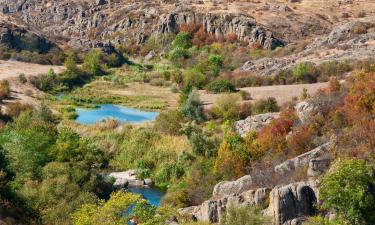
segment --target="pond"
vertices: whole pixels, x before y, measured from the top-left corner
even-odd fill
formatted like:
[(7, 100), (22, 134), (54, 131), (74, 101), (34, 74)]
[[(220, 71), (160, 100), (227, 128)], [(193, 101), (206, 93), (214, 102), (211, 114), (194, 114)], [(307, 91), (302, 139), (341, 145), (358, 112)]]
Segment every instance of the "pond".
[(76, 111), (78, 115), (76, 122), (82, 124), (93, 124), (110, 118), (115, 119), (121, 122), (135, 123), (151, 121), (154, 121), (158, 113), (156, 112), (148, 112), (122, 106), (110, 104), (103, 104), (98, 106), (100, 108), (92, 109), (87, 109), (77, 108)]
[(143, 196), (143, 198), (149, 201), (151, 205), (156, 206), (160, 206), (161, 201), (165, 193), (164, 191), (154, 187), (131, 187), (127, 189), (129, 190), (128, 191), (134, 194), (138, 194), (142, 196)]

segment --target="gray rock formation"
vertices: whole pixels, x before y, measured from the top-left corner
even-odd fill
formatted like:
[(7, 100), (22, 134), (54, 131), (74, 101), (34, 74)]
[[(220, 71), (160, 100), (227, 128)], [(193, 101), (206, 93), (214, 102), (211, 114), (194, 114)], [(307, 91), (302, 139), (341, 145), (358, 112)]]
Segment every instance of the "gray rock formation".
[(319, 157), (321, 158), (311, 159), (309, 162), (307, 173), (307, 176), (311, 179), (315, 179), (322, 175), (323, 174), (328, 170), (332, 160), (332, 158), (328, 157)]
[(316, 205), (318, 202), (318, 196), (317, 181), (312, 181), (308, 182), (300, 182), (282, 186), (277, 186), (271, 190), (267, 188), (262, 188), (255, 190), (251, 190), (245, 191), (239, 194), (232, 194), (219, 198), (213, 198), (205, 202), (198, 206), (194, 206), (178, 210), (181, 215), (189, 215), (200, 221), (205, 221), (213, 223), (217, 223), (221, 221), (225, 215), (228, 207), (249, 206), (257, 206), (265, 209), (264, 214), (273, 218), (273, 224), (278, 225), (289, 224), (287, 225), (299, 224), (303, 221), (305, 217), (312, 215), (316, 212)]
[(375, 31), (373, 28), (375, 25), (375, 16), (363, 18), (337, 25), (328, 35), (322, 35), (314, 40), (311, 44), (307, 45), (303, 51), (283, 57), (273, 58), (264, 58), (257, 60), (247, 62), (240, 68), (244, 71), (248, 71), (264, 76), (276, 74), (280, 71), (283, 70), (293, 69), (298, 63), (304, 62), (313, 63), (318, 65), (328, 61), (351, 61), (375, 58), (375, 46), (373, 43), (375, 36)]
[(248, 133), (251, 131), (258, 131), (268, 124), (274, 119), (279, 117), (279, 113), (267, 113), (265, 114), (261, 114), (253, 116), (250, 116), (244, 120), (236, 121), (234, 124), (234, 128), (243, 138)]
[(317, 185), (318, 185), (316, 181), (309, 182), (300, 182), (287, 185), (283, 186), (277, 186), (271, 191), (270, 196), (270, 202), (269, 207), (265, 210), (265, 214), (272, 217), (274, 219), (273, 223), (277, 225), (290, 224), (298, 224), (298, 218), (315, 214), (316, 212), (316, 206), (318, 202), (318, 192)]
[(110, 177), (114, 178), (115, 180), (113, 187), (117, 189), (120, 188), (132, 187), (149, 186), (153, 183), (151, 179), (138, 179), (136, 176), (136, 171), (134, 170), (127, 170), (129, 171), (119, 172), (113, 172), (108, 175)]
[(297, 103), (295, 107), (296, 112), (299, 119), (302, 123), (304, 123), (308, 122), (312, 115), (318, 108), (319, 107), (309, 101), (304, 101)]
[(215, 185), (213, 192), (213, 197), (222, 197), (226, 195), (235, 194), (239, 194), (247, 190), (249, 190), (252, 184), (252, 179), (250, 175), (245, 175), (247, 176), (242, 177), (235, 181), (224, 181), (219, 183)]
[(50, 42), (47, 38), (40, 34), (30, 30), (25, 27), (20, 26), (15, 24), (8, 20), (8, 18), (0, 15), (0, 46), (4, 46), (10, 48), (18, 50), (24, 50), (37, 51), (43, 53), (48, 52), (52, 47), (57, 47), (54, 43)]
[(214, 198), (205, 202), (198, 206), (194, 206), (178, 210), (181, 215), (189, 215), (196, 219), (200, 221), (205, 221), (213, 223), (221, 222), (226, 213), (227, 208), (233, 206), (233, 207), (250, 205), (253, 206), (266, 207), (268, 196), (269, 198), (270, 189), (266, 188), (259, 188), (261, 189), (244, 191), (239, 194), (230, 194), (220, 198)]
[(258, 43), (265, 48), (272, 49), (277, 47), (283, 45), (283, 42), (276, 38), (271, 31), (257, 24), (253, 18), (247, 15), (226, 13), (218, 14), (214, 14), (195, 12), (190, 9), (184, 9), (173, 6), (173, 10), (162, 10), (156, 7), (138, 2), (126, 3), (116, 2), (112, 3), (105, 0), (97, 0), (90, 3), (77, 1), (73, 2), (61, 1), (51, 1), (47, 2), (40, 0), (18, 0), (12, 1), (4, 0), (0, 0), (0, 10), (12, 16), (20, 18), (27, 23), (32, 24), (45, 32), (52, 37), (57, 35), (65, 37), (73, 47), (100, 47), (108, 45), (127, 44), (143, 44), (150, 35), (163, 35), (169, 33), (177, 33), (181, 24), (190, 23), (202, 24), (206, 32), (216, 37), (222, 37), (232, 33), (236, 34), (239, 41), (247, 40), (251, 43)]
[(296, 157), (292, 159), (288, 159), (288, 160), (276, 166), (275, 166), (274, 170), (279, 174), (282, 175), (298, 170), (304, 169), (308, 167), (311, 160), (316, 159), (324, 155), (329, 154), (329, 151), (333, 146), (332, 142), (328, 142), (310, 151)]

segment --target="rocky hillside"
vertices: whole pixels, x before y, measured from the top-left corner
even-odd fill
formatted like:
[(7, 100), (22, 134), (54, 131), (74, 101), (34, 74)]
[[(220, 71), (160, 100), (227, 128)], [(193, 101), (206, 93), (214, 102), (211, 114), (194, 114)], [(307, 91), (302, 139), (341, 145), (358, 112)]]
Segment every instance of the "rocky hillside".
[(27, 1), (17, 1), (10, 3), (7, 1), (0, 1), (0, 9), (5, 13), (15, 17), (20, 17), (25, 22), (39, 28), (44, 32), (57, 41), (66, 41), (75, 48), (82, 48), (101, 47), (107, 45), (130, 44), (143, 44), (150, 35), (173, 33), (178, 33), (180, 24), (186, 24), (191, 23), (202, 24), (206, 32), (218, 38), (232, 34), (236, 34), (238, 41), (247, 41), (250, 43), (258, 43), (265, 48), (273, 49), (284, 44), (283, 42), (274, 36), (272, 32), (264, 26), (258, 24), (254, 18), (249, 15), (237, 13), (219, 13), (195, 12), (187, 7), (168, 5), (161, 7), (151, 3), (139, 3), (113, 2), (104, 0), (87, 2), (81, 1), (76, 1), (72, 3), (64, 1), (47, 1), (29, 0)]
[(62, 43), (68, 42), (72, 47), (79, 48), (100, 47), (107, 44), (120, 45), (143, 44), (147, 38), (154, 34), (177, 33), (181, 24), (190, 23), (202, 24), (206, 32), (218, 38), (233, 34), (237, 36), (238, 40), (247, 43), (259, 43), (262, 47), (272, 49), (284, 44), (304, 40), (308, 40), (316, 35), (328, 34), (336, 24), (346, 21), (350, 21), (354, 18), (368, 16), (375, 5), (371, 3), (356, 4), (352, 1), (326, 1), (324, 5), (316, 1), (293, 1), (289, 2), (273, 0), (243, 1), (188, 1), (184, 0), (174, 1), (128, 1), (106, 0), (84, 1), (85, 0), (66, 1), (18, 0), (14, 1), (0, 0), (0, 11), (13, 17), (18, 18), (30, 25), (41, 30), (55, 41)]
[(10, 18), (4, 15), (0, 15), (0, 46), (2, 46), (18, 50), (23, 50), (36, 51), (42, 53), (48, 52), (52, 48), (57, 46), (43, 35), (41, 33), (15, 22)]

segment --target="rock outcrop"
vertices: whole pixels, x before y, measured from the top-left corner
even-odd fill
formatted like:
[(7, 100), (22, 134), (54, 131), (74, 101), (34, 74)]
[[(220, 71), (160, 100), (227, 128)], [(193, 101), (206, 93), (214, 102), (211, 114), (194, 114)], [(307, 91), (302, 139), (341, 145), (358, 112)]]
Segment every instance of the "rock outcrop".
[(267, 113), (265, 114), (261, 114), (253, 116), (250, 116), (244, 120), (242, 120), (235, 122), (234, 127), (237, 132), (243, 137), (244, 136), (251, 131), (258, 131), (270, 123), (274, 119), (279, 117), (279, 113)]
[(266, 28), (260, 25), (250, 16), (241, 14), (223, 13), (217, 14), (202, 12), (196, 12), (188, 8), (171, 7), (174, 9), (163, 10), (159, 7), (152, 7), (152, 5), (145, 5), (141, 2), (123, 3), (100, 0), (87, 3), (77, 1), (73, 2), (61, 1), (51, 1), (47, 2), (39, 0), (18, 0), (14, 1), (0, 0), (0, 11), (12, 16), (19, 17), (24, 21), (37, 27), (52, 37), (54, 37), (58, 34), (69, 41), (70, 45), (77, 48), (82, 47), (101, 47), (109, 45), (125, 44), (143, 44), (147, 38), (153, 35), (162, 35), (170, 33), (177, 33), (181, 24), (192, 23), (201, 24), (206, 32), (218, 38), (233, 34), (237, 36), (238, 41), (252, 43), (257, 43), (264, 48), (273, 49), (284, 44), (282, 41), (274, 37), (273, 33)]
[[(333, 146), (332, 142), (328, 142), (310, 151), (296, 157), (292, 159), (288, 159), (288, 160), (274, 167), (275, 172), (276, 172), (281, 175), (284, 175), (291, 172), (304, 169), (308, 167), (311, 160), (320, 158), (321, 157), (328, 154), (330, 150)], [(312, 167), (314, 167), (313, 164)]]
[(115, 180), (113, 187), (117, 189), (119, 188), (134, 187), (145, 186), (149, 186), (153, 183), (151, 179), (138, 179), (136, 176), (136, 171), (134, 170), (127, 170), (129, 171), (119, 172), (113, 172), (108, 175), (110, 177), (114, 178)]
[(299, 224), (295, 222), (302, 221), (304, 217), (312, 215), (316, 212), (316, 207), (318, 200), (318, 196), (317, 181), (312, 181), (308, 182), (302, 182), (294, 183), (282, 186), (277, 186), (272, 189), (266, 188), (261, 188), (254, 190), (248, 190), (238, 194), (230, 194), (220, 198), (213, 198), (205, 202), (198, 206), (194, 206), (178, 210), (181, 215), (190, 215), (195, 219), (201, 221), (206, 221), (212, 223), (217, 223), (221, 221), (225, 215), (228, 207), (249, 206), (255, 206), (263, 208), (266, 216), (273, 218), (273, 224), (277, 225), (292, 224)]
[(269, 207), (265, 210), (265, 214), (273, 218), (273, 223), (277, 225), (285, 225), (294, 224), (301, 218), (312, 215), (316, 214), (316, 206), (318, 202), (318, 191), (317, 187), (318, 183), (315, 181), (310, 182), (300, 182), (287, 185), (283, 186), (276, 186), (270, 193), (270, 202)]
[(213, 223), (221, 222), (226, 213), (227, 208), (233, 206), (248, 206), (246, 205), (254, 206), (258, 206), (263, 208), (266, 206), (270, 191), (270, 189), (266, 188), (259, 188), (261, 189), (243, 191), (242, 193), (238, 194), (230, 194), (220, 198), (214, 198), (205, 202), (198, 206), (194, 206), (178, 210), (181, 215), (189, 215), (196, 219), (200, 221), (205, 221)]
[(303, 101), (298, 103), (297, 103), (295, 107), (296, 112), (299, 119), (302, 123), (305, 123), (309, 121), (309, 119), (312, 115), (318, 108), (318, 106), (317, 106), (312, 103), (308, 101)]
[(18, 25), (8, 20), (8, 18), (0, 15), (0, 46), (4, 46), (8, 48), (19, 50), (23, 50), (36, 51), (43, 53), (48, 52), (51, 48), (58, 47), (42, 35), (37, 33), (30, 30), (25, 27)]
[(213, 197), (222, 197), (226, 195), (235, 194), (239, 194), (247, 190), (249, 190), (252, 184), (252, 179), (250, 175), (247, 175), (235, 181), (224, 181), (219, 183), (215, 185), (213, 192)]
[(334, 27), (330, 33), (326, 35), (321, 35), (299, 52), (283, 57), (268, 57), (246, 62), (242, 67), (242, 71), (249, 71), (257, 74), (266, 76), (276, 74), (282, 70), (287, 70), (292, 69), (298, 64), (303, 62), (312, 63), (317, 65), (331, 61), (351, 61), (369, 59), (375, 58), (375, 45), (373, 41), (375, 38), (375, 16), (357, 19), (352, 21), (340, 24)]

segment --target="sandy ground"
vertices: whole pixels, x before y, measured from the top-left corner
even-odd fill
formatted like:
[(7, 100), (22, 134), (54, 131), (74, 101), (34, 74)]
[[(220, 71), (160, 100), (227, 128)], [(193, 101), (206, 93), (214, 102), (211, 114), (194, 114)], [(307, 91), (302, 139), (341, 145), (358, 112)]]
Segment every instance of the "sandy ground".
[(46, 74), (51, 68), (55, 70), (56, 73), (61, 73), (65, 67), (61, 66), (40, 65), (38, 64), (27, 63), (16, 61), (6, 61), (0, 60), (0, 80), (6, 80), (10, 83), (11, 89), (11, 94), (10, 99), (6, 100), (0, 105), (5, 107), (1, 109), (6, 111), (6, 105), (12, 102), (18, 101), (35, 106), (39, 104), (38, 98), (45, 94), (34, 87), (34, 86), (28, 83), (22, 84), (18, 79), (19, 74), (24, 73), (26, 77), (35, 76), (41, 74)]
[(41, 65), (37, 64), (27, 63), (16, 61), (6, 61), (0, 60), (0, 79), (6, 79), (19, 76), (19, 74), (23, 73), (27, 76), (34, 76), (40, 74), (46, 74), (51, 68), (55, 70), (56, 73), (60, 73), (62, 72), (64, 67), (62, 66)]
[[(266, 86), (241, 88), (241, 90), (248, 92), (251, 96), (253, 100), (264, 99), (270, 97), (274, 97), (277, 101), (280, 106), (287, 102), (292, 100), (295, 97), (299, 97), (301, 94), (304, 88), (306, 88), (308, 93), (311, 95), (319, 90), (327, 87), (328, 83), (316, 83), (314, 84), (306, 84), (286, 85)], [(200, 96), (205, 105), (212, 105), (221, 94), (211, 94), (204, 91), (200, 91)]]

